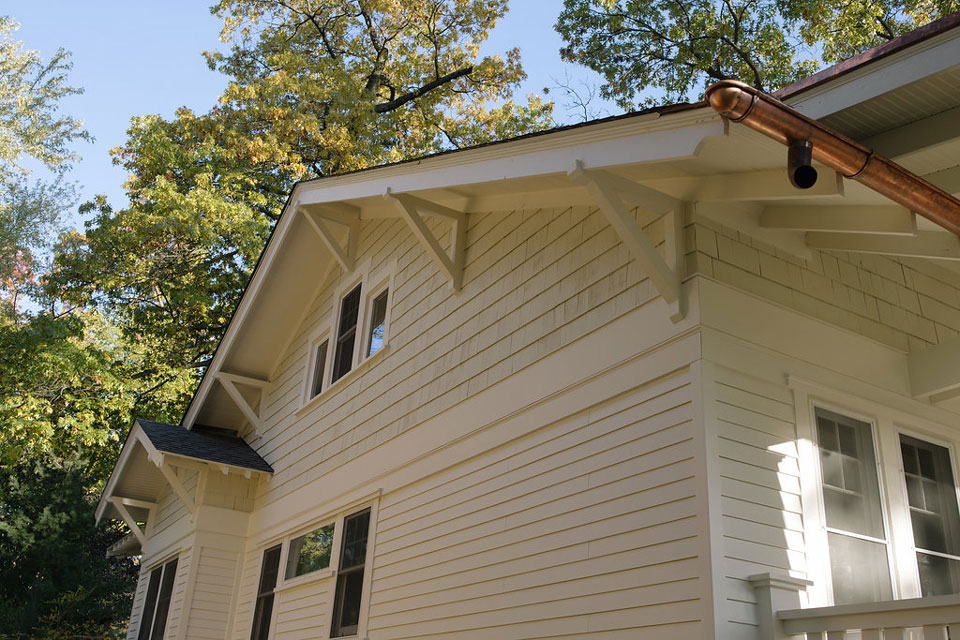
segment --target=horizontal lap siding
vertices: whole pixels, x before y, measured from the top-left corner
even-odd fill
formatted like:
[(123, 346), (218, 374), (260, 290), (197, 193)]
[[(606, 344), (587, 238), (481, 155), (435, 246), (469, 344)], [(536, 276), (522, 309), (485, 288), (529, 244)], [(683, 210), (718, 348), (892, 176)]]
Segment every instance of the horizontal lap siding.
[(232, 597), (237, 571), (238, 554), (205, 546), (195, 550), (198, 562), (192, 597), (187, 638), (198, 638), (221, 639), (225, 637)]
[(750, 636), (757, 623), (755, 595), (747, 577), (754, 574), (770, 572), (805, 572), (805, 558), (795, 419), (792, 394), (785, 386), (770, 383), (726, 368), (715, 367), (713, 409), (719, 456), (718, 466), (721, 494), (724, 588), (722, 607), (726, 617), (728, 637)]
[(695, 492), (696, 462), (688, 375), (685, 371), (605, 403), (588, 412), (562, 420), (383, 496), (378, 519), (368, 635), (379, 639), (424, 638), (616, 637), (619, 632), (639, 637), (696, 630), (702, 586), (698, 579), (701, 547)]
[[(337, 276), (324, 286), (278, 367), (264, 403), (265, 433), (253, 446), (278, 470), (260, 499), (277, 499), (570, 342), (655, 297), (653, 292), (599, 212), (582, 208), (471, 215), (464, 290), (453, 296), (437, 267), (399, 220), (363, 222), (360, 244), (360, 261), (372, 256), (372, 271), (395, 259), (397, 267), (391, 304), (390, 348), (379, 361), (328, 392), (307, 415), (298, 416), (308, 366), (306, 345), (310, 335), (329, 322), (340, 282)], [(437, 237), (448, 236), (436, 222)]]
[(282, 591), (276, 597), (274, 638), (286, 640), (303, 640), (321, 637), (325, 637), (329, 630), (329, 613), (332, 607), (331, 600), (335, 579), (331, 577), (322, 580)]

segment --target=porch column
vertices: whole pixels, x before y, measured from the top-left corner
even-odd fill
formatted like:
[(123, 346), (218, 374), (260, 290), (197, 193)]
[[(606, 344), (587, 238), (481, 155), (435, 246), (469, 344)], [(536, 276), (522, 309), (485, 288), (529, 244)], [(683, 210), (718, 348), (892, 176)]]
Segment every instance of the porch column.
[(813, 584), (810, 580), (791, 577), (787, 574), (773, 573), (763, 573), (749, 576), (748, 579), (754, 588), (757, 598), (757, 613), (759, 625), (759, 639), (764, 640), (787, 640), (798, 637), (784, 633), (782, 626), (777, 617), (778, 611), (797, 609), (801, 608), (800, 592)]

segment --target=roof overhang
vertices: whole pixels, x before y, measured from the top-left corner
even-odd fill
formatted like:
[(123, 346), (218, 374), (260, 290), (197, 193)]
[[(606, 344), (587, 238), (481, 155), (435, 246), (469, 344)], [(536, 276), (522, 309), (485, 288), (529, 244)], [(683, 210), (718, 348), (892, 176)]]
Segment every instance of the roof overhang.
[[(820, 164), (821, 181), (807, 191), (795, 191), (786, 180), (786, 150), (778, 143), (744, 127), (730, 126), (704, 103), (617, 118), (298, 184), (293, 190), (210, 365), (185, 414), (183, 424), (203, 423), (239, 429), (259, 422), (257, 388), (272, 379), (319, 290), (350, 263), (346, 248), (351, 239), (345, 225), (398, 216), (396, 202), (383, 196), (401, 194), (447, 210), (450, 215), (595, 204), (588, 189), (570, 177), (577, 165), (589, 172), (601, 170), (684, 202), (696, 203), (697, 212), (802, 257), (819, 248), (880, 253), (902, 256), (960, 258), (956, 239), (925, 219), (916, 219), (910, 210)], [(927, 90), (934, 110), (960, 106), (960, 90), (934, 101), (934, 89), (960, 73), (960, 32), (954, 24), (850, 66), (843, 73), (825, 74), (815, 83), (793, 88), (786, 99), (800, 111), (840, 123), (855, 110), (867, 112), (897, 90)], [(960, 138), (944, 140), (943, 117), (905, 108), (887, 124), (922, 128), (923, 132), (890, 130), (892, 138), (907, 138), (911, 145), (903, 165), (951, 195), (960, 193)], [(332, 222), (326, 229), (317, 223), (317, 214)]]
[[(171, 471), (171, 467), (187, 467), (201, 470), (214, 469), (222, 473), (234, 473), (247, 477), (272, 475), (272, 468), (242, 441), (230, 442), (225, 438), (187, 430), (181, 427), (136, 419), (100, 499), (96, 512), (98, 523), (103, 517), (124, 520), (142, 542), (143, 532), (137, 530), (136, 523), (148, 522), (165, 490), (170, 486), (178, 494), (184, 493), (179, 480)], [(181, 494), (181, 499), (190, 503), (195, 509), (195, 499)]]

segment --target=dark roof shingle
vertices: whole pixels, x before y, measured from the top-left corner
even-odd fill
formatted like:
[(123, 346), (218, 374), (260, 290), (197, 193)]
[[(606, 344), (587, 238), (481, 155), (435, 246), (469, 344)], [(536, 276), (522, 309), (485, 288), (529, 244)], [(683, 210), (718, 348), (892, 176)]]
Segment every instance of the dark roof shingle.
[(200, 430), (189, 430), (179, 426), (141, 419), (137, 419), (137, 423), (157, 450), (168, 453), (264, 472), (273, 473), (273, 469), (261, 456), (239, 437), (221, 435)]

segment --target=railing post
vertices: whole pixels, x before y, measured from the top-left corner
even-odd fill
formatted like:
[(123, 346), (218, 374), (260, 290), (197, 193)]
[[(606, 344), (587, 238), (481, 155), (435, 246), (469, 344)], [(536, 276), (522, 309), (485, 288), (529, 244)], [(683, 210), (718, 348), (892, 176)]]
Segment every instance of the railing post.
[(814, 583), (808, 580), (792, 577), (786, 574), (763, 573), (749, 576), (748, 579), (754, 588), (757, 599), (757, 613), (759, 625), (760, 640), (786, 640), (797, 637), (786, 635), (777, 617), (777, 611), (796, 609), (801, 608), (800, 592)]

